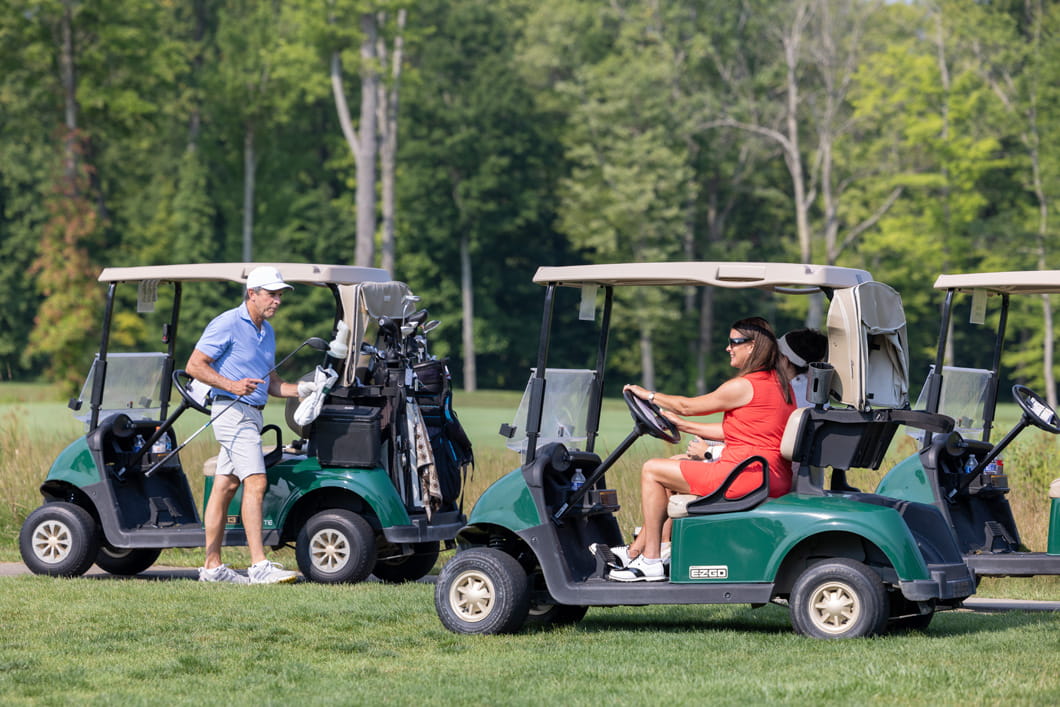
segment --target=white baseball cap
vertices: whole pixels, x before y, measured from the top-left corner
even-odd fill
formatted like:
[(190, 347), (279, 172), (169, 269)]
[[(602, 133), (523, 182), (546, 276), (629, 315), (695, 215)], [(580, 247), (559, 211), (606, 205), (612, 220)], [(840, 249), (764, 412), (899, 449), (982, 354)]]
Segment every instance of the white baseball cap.
[(293, 289), (293, 287), (284, 281), (282, 276), (277, 268), (270, 266), (259, 266), (251, 271), (247, 276), (246, 285), (246, 290), (254, 290), (260, 288), (270, 291), (278, 291), (284, 289)]

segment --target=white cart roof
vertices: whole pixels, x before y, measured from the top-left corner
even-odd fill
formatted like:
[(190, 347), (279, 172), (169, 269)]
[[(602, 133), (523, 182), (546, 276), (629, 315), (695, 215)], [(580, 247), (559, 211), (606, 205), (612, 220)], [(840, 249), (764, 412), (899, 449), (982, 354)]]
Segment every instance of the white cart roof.
[(822, 288), (843, 289), (873, 280), (871, 274), (864, 270), (835, 266), (807, 264), (749, 262), (657, 262), (653, 263), (623, 263), (539, 268), (534, 277), (534, 282), (540, 284), (555, 283), (567, 286), (651, 286), (674, 285), (711, 286), (727, 288), (754, 288), (786, 293), (812, 293)]
[(385, 269), (340, 265), (295, 263), (240, 263), (207, 263), (105, 268), (97, 279), (101, 282), (134, 282), (148, 280), (171, 281), (220, 281), (245, 282), (248, 272), (261, 265), (271, 265), (279, 269), (285, 281), (294, 284), (358, 284), (364, 282), (383, 282), (392, 279)]
[(1060, 293), (1060, 270), (1041, 270), (956, 274), (944, 274), (939, 276), (934, 285), (934, 289), (945, 290), (954, 289), (962, 291), (981, 289), (996, 293), (1021, 294), (1039, 294)]

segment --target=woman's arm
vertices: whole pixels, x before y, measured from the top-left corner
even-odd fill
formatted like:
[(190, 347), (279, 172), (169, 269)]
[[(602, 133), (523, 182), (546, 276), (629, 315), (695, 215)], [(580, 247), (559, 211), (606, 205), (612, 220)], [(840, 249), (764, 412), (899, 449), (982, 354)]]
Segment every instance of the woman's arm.
[(627, 385), (624, 389), (629, 390), (639, 398), (653, 402), (661, 408), (669, 410), (682, 416), (711, 414), (730, 410), (743, 406), (750, 402), (753, 396), (753, 388), (750, 382), (741, 376), (727, 381), (710, 393), (692, 398), (651, 392), (638, 385)]
[(694, 435), (699, 438), (723, 441), (724, 437), (721, 423), (706, 423), (689, 421), (667, 410), (662, 411), (663, 416), (672, 421), (677, 429), (681, 432)]

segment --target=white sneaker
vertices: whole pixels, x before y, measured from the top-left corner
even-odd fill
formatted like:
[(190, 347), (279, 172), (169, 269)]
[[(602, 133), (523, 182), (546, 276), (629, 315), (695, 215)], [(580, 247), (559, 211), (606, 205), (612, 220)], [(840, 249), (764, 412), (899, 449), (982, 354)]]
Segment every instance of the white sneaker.
[[(610, 552), (618, 561), (622, 567), (630, 565), (630, 559), (628, 553), (629, 545), (626, 546), (619, 546), (610, 548)], [(671, 555), (671, 542), (663, 542), (661, 545), (661, 558), (664, 564), (669, 564)]]
[(668, 579), (665, 564), (661, 561), (649, 562), (641, 556), (637, 556), (627, 567), (610, 571), (607, 579), (623, 582), (654, 581), (664, 581)]
[(233, 570), (223, 563), (215, 568), (207, 569), (201, 566), (198, 571), (199, 575), (199, 581), (206, 582), (225, 582), (239, 584), (249, 584), (251, 581), (248, 577)]
[(247, 571), (250, 584), (265, 584), (288, 583), (297, 581), (298, 577), (298, 572), (285, 570), (282, 565), (266, 560), (264, 560), (249, 567)]

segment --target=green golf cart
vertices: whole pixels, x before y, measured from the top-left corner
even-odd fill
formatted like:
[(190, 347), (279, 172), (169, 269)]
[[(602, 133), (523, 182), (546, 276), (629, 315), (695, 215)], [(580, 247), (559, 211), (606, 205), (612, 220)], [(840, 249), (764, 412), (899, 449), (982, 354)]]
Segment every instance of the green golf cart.
[[(524, 464), (496, 481), (479, 498), (457, 538), (459, 551), (445, 566), (436, 584), (435, 605), (442, 624), (454, 632), (491, 634), (517, 631), (526, 624), (566, 624), (578, 622), (590, 607), (663, 604), (786, 604), (797, 633), (820, 638), (866, 637), (890, 629), (926, 626), (936, 611), (956, 607), (975, 591), (973, 579), (937, 507), (826, 484), (829, 474), (878, 467), (896, 431), (905, 425), (945, 433), (954, 423), (946, 416), (909, 410), (905, 321), (899, 295), (864, 271), (833, 266), (739, 262), (619, 263), (615, 264), (540, 268), (533, 280), (545, 287), (543, 321), (537, 358), (522, 407), (526, 415), (503, 427), (502, 434), (523, 441)], [(653, 405), (628, 395), (633, 430), (604, 459), (595, 451), (616, 287), (708, 287), (764, 290), (780, 295), (805, 296), (821, 292), (831, 300), (828, 313), (829, 363), (812, 367), (808, 398), (815, 404), (791, 414), (782, 451), (797, 466), (791, 493), (770, 499), (765, 459), (753, 456), (735, 470), (734, 475), (752, 461), (760, 462), (764, 478), (757, 489), (734, 500), (724, 497), (731, 479), (710, 497), (675, 497), (669, 508), (673, 523), (669, 581), (629, 583), (608, 580), (606, 560), (590, 546), (626, 544), (616, 518), (620, 502), (606, 475), (642, 434), (674, 442), (679, 436)], [(554, 306), (577, 306), (581, 295), (579, 326), (597, 330), (596, 367), (582, 371), (548, 368)], [(589, 336), (580, 329), (564, 336)], [(638, 497), (626, 501), (637, 509)]]
[[(426, 333), (438, 323), (429, 321), (409, 288), (379, 269), (334, 265), (277, 263), (286, 281), (304, 289), (323, 288), (334, 310), (325, 338), (312, 337), (281, 360), (274, 371), (305, 346), (324, 352), (319, 362), (338, 375), (312, 422), (298, 414), (298, 400), (288, 400), (284, 418), (294, 437), (286, 442), (279, 424), (266, 425), (263, 434), (268, 483), (263, 510), (264, 542), (275, 549), (294, 544), (300, 573), (313, 582), (359, 582), (372, 574), (386, 582), (417, 580), (434, 566), (442, 543), (449, 545), (466, 520), (460, 509), (461, 468), (472, 460), (465, 438), (454, 444), (459, 428), (452, 410), (447, 369), (427, 353)], [(256, 263), (210, 263), (104, 269), (98, 279), (107, 286), (101, 343), (80, 397), (70, 403), (86, 430), (57, 456), (40, 488), (44, 503), (26, 518), (19, 536), (24, 563), (36, 574), (79, 577), (94, 564), (113, 574), (132, 576), (152, 566), (163, 549), (203, 547), (206, 535), (181, 459), (175, 423), (186, 413), (210, 415), (211, 403), (197, 384), (179, 368), (201, 330), (184, 332), (180, 318), (182, 301), (196, 286), (215, 290), (226, 285), (237, 293)], [(117, 351), (111, 334), (134, 318), (159, 329), (160, 351)], [(244, 545), (247, 539), (240, 516), (241, 492), (229, 508), (223, 544)], [(216, 457), (204, 462), (204, 499), (209, 497)], [(177, 342), (188, 336), (179, 361)]]
[[(1040, 296), (1060, 293), (1060, 270), (951, 274), (939, 275), (933, 287), (945, 293), (937, 354), (921, 394), (924, 409), (943, 413), (957, 420), (957, 429), (947, 434), (927, 435), (920, 452), (895, 466), (876, 487), (879, 493), (935, 506), (944, 517), (969, 567), (977, 577), (1060, 575), (1060, 478), (1053, 481), (1048, 489), (1040, 490), (1051, 499), (1046, 552), (1028, 550), (1023, 544), (1009, 501), (1010, 480), (1018, 477), (1005, 472), (1001, 455), (1014, 439), (1028, 427), (1036, 427), (1052, 435), (1060, 434), (1060, 418), (1046, 400), (1025, 386), (1016, 384), (1010, 391), (1021, 412), (1021, 419), (995, 443), (991, 441), (1000, 389), (1001, 356), (1005, 347), (1010, 298), (1014, 295)], [(976, 352), (955, 350), (953, 364), (946, 364), (947, 343), (952, 326), (958, 325), (957, 312), (967, 312), (968, 326), (986, 327), (994, 346)]]

